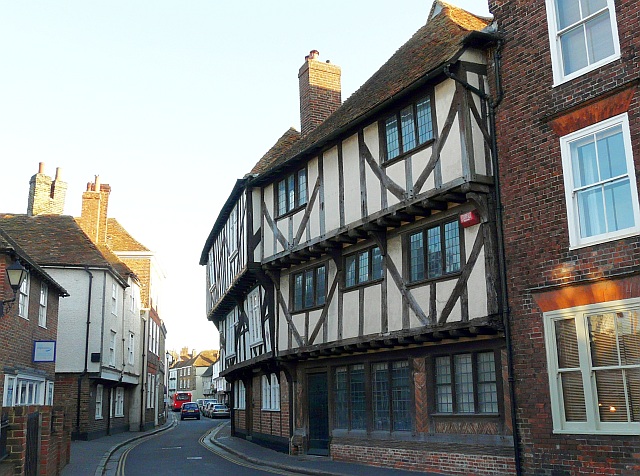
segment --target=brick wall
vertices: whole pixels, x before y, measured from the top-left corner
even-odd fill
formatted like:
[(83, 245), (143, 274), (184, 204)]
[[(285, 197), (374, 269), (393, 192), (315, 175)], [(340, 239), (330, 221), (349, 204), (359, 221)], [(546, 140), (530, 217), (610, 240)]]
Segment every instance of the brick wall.
[[(635, 0), (615, 1), (622, 58), (553, 88), (550, 48), (544, 0), (490, 0), (490, 7), (505, 38), (501, 70), (505, 97), (497, 112), (497, 131), (504, 212), (504, 228), (512, 327), (518, 423), (525, 474), (638, 474), (639, 437), (632, 437), (553, 434), (542, 313), (532, 289), (564, 284), (576, 284), (591, 280), (611, 279), (615, 274), (623, 277), (635, 274), (640, 260), (640, 240), (636, 237), (570, 250), (559, 137), (552, 128), (552, 120), (570, 112), (574, 108), (596, 100), (618, 88), (628, 86), (640, 76), (640, 36), (636, 30), (640, 20), (640, 3)], [(635, 91), (628, 110), (636, 173), (640, 170), (640, 94)], [(584, 288), (576, 286), (566, 288), (575, 295), (582, 295)]]
[(321, 123), (341, 105), (341, 86), (340, 82), (341, 68), (326, 61), (324, 64), (317, 59), (318, 52), (314, 50), (305, 58), (305, 62), (299, 70), (300, 112), (301, 122), (301, 135), (306, 135)]
[(44, 173), (44, 164), (40, 163), (38, 173), (31, 177), (27, 209), (27, 215), (32, 216), (43, 214), (51, 214), (60, 215), (64, 213), (64, 208), (67, 188), (67, 184), (61, 180), (61, 169), (57, 168), (55, 179), (53, 179)]

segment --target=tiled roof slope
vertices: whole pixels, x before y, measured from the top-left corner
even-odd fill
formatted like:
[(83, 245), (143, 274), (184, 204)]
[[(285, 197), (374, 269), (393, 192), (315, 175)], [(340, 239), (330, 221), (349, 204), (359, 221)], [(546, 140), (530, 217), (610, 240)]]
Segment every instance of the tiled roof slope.
[(148, 252), (149, 249), (132, 237), (124, 227), (114, 218), (107, 218), (107, 245), (113, 250), (117, 252), (124, 251), (139, 251)]
[(284, 154), (287, 150), (301, 138), (301, 134), (294, 128), (289, 128), (278, 140), (274, 146), (261, 158), (251, 171), (251, 174), (259, 174), (267, 170), (273, 161)]
[(0, 214), (0, 226), (15, 239), (18, 244), (41, 266), (85, 266), (114, 269), (110, 262), (82, 230), (73, 217), (64, 215), (41, 215), (35, 216), (4, 214)]
[(47, 282), (55, 287), (59, 295), (64, 297), (69, 296), (68, 292), (59, 284), (27, 254), (28, 253), (17, 244), (10, 235), (0, 228), (0, 253), (14, 254), (18, 256), (24, 267), (38, 275)]
[(290, 149), (272, 160), (260, 173), (263, 174), (280, 166), (307, 150), (331, 138), (332, 133), (353, 123), (390, 98), (398, 94), (429, 73), (437, 69), (456, 57), (463, 47), (463, 41), (472, 33), (483, 29), (491, 23), (490, 19), (480, 17), (442, 1), (437, 1), (442, 10), (434, 16), (407, 41), (382, 67), (340, 106), (340, 108), (309, 134), (293, 144)]

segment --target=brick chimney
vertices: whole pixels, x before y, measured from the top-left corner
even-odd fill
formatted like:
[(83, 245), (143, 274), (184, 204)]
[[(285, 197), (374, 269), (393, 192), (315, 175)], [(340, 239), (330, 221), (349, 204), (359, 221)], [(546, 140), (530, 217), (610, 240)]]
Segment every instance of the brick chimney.
[(341, 104), (341, 69), (328, 61), (324, 63), (318, 60), (319, 52), (313, 49), (305, 58), (305, 62), (299, 71), (300, 114), (301, 124), (301, 133), (304, 137), (313, 130), (335, 111)]
[(95, 181), (87, 183), (87, 188), (82, 197), (82, 205), (81, 216), (78, 222), (86, 234), (97, 244), (106, 244), (107, 234), (107, 220), (108, 202), (111, 189), (108, 184), (101, 184), (99, 176), (95, 176)]
[(56, 175), (54, 179), (44, 174), (44, 163), (40, 161), (38, 173), (32, 176), (30, 180), (29, 194), (27, 212), (28, 216), (52, 214), (57, 215), (63, 214), (67, 188), (67, 184), (61, 180), (61, 168), (56, 168)]

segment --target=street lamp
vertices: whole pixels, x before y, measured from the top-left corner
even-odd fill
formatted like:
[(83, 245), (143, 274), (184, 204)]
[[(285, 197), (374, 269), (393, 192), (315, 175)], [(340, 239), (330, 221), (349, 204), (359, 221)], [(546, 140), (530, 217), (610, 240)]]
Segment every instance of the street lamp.
[[(12, 299), (4, 300), (0, 301), (0, 317), (3, 317), (5, 314), (4, 305), (15, 301), (17, 292), (20, 288), (23, 282), (27, 275), (27, 270), (22, 266), (17, 259), (13, 264), (6, 268), (6, 272), (8, 280), (10, 286), (13, 291), (13, 295)], [(7, 313), (10, 308), (10, 306), (7, 306)]]

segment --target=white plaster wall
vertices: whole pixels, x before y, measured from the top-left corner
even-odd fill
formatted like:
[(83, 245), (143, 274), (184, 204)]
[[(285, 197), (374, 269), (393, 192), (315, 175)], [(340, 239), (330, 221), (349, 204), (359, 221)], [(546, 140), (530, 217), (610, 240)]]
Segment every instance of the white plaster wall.
[[(264, 235), (264, 258), (274, 255), (275, 237), (271, 227), (265, 218), (264, 219), (260, 213), (261, 224), (264, 228), (263, 237)], [(274, 187), (271, 183), (264, 188), (264, 203), (261, 205), (267, 208), (266, 209), (271, 219), (275, 221), (275, 214), (273, 202), (273, 193)]]
[[(288, 243), (289, 237), (290, 239), (289, 232), (289, 227), (292, 226), (290, 223), (292, 219), (291, 215), (277, 221), (276, 220), (276, 225), (280, 232)], [(274, 240), (276, 240), (276, 254), (284, 250), (284, 248), (279, 240), (278, 242), (274, 234)]]
[(325, 218), (325, 228), (326, 232), (340, 228), (340, 216), (339, 209), (340, 205), (339, 198), (339, 180), (338, 159), (337, 146), (324, 153), (323, 160), (324, 192), (325, 208), (324, 212)]
[[(278, 317), (277, 334), (278, 350), (284, 350), (288, 349), (288, 323), (281, 305), (283, 303), (278, 303), (277, 309)], [(288, 307), (289, 303), (289, 298), (290, 280), (288, 274), (283, 274), (280, 279), (280, 289), (286, 306)]]
[[(446, 183), (462, 175), (462, 158), (460, 138), (460, 131), (458, 123), (458, 116), (456, 115), (448, 136), (442, 149), (440, 157), (442, 176), (442, 182)], [(436, 108), (436, 112), (439, 135), (441, 137), (442, 133), (455, 91), (455, 81), (448, 79), (435, 86)]]
[[(431, 157), (433, 150), (433, 145), (419, 151), (412, 156), (411, 172), (412, 174), (412, 187), (426, 167)], [(431, 190), (435, 187), (434, 172), (432, 171), (429, 175), (421, 191)]]
[[(430, 289), (430, 283), (424, 284), (426, 285), (411, 288), (411, 293), (414, 298), (422, 310), (424, 315), (428, 317), (429, 311)], [(409, 324), (410, 328), (415, 328), (424, 326), (424, 325), (410, 307), (409, 310)]]
[[(313, 333), (322, 313), (322, 309), (317, 309), (309, 312), (309, 319), (308, 338), (310, 339)], [(321, 327), (315, 340), (311, 344), (317, 344), (323, 342), (322, 333), (322, 329)], [(301, 335), (304, 335), (304, 328), (303, 326)]]
[(345, 219), (346, 225), (361, 219), (361, 200), (359, 155), (357, 133), (343, 141), (343, 165), (345, 188)]
[[(484, 246), (478, 257), (467, 283), (468, 297), (469, 319), (487, 316), (488, 309), (485, 268), (485, 250)], [(480, 229), (479, 224), (478, 225), (465, 229), (464, 237), (465, 241), (465, 247), (467, 255), (471, 252), (475, 238)]]
[[(404, 189), (406, 188), (406, 182), (405, 163), (404, 159), (399, 161), (391, 164), (385, 168), (388, 177), (397, 184)], [(388, 192), (387, 193), (388, 206), (392, 206), (399, 203), (399, 199), (393, 194)]]
[[(472, 113), (470, 115), (473, 144), (475, 170), (477, 174), (487, 175), (487, 170), (485, 162), (485, 146), (484, 139), (480, 127)], [(480, 77), (474, 73), (468, 73), (468, 82), (477, 88), (480, 86)], [(470, 95), (479, 114), (481, 114), (481, 100), (475, 93)]]
[[(259, 188), (251, 190), (252, 198), (253, 230), (253, 234), (259, 233), (261, 229), (261, 193)], [(262, 259), (261, 252), (261, 247), (257, 246), (255, 253), (248, 258), (258, 262)]]
[(381, 333), (381, 284), (371, 286), (364, 288), (364, 334), (367, 335)]
[[(439, 319), (446, 304), (453, 291), (454, 288), (457, 282), (457, 278), (444, 281), (440, 281), (436, 283), (436, 299), (437, 319)], [(447, 319), (447, 322), (461, 321), (460, 299), (458, 299)]]
[[(382, 209), (381, 201), (381, 190), (380, 181), (376, 176), (367, 162), (365, 161), (366, 180), (367, 188), (367, 201), (368, 213), (372, 214)], [(374, 161), (379, 164), (379, 143), (377, 123), (373, 123), (363, 129), (364, 142), (373, 157)]]
[[(387, 273), (387, 291), (388, 313), (388, 329), (390, 332), (402, 329), (402, 296), (395, 282), (389, 273)], [(401, 237), (397, 236), (388, 239), (387, 246), (388, 259), (391, 259), (400, 273), (402, 273), (402, 242)]]
[(359, 292), (355, 290), (343, 295), (343, 338), (346, 339), (356, 337), (358, 337), (359, 329)]

